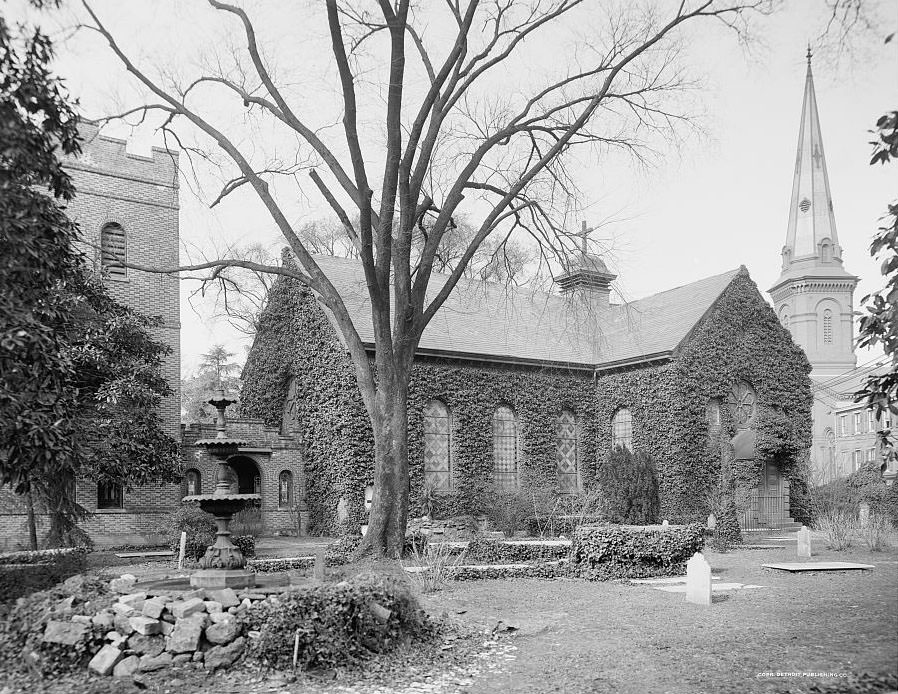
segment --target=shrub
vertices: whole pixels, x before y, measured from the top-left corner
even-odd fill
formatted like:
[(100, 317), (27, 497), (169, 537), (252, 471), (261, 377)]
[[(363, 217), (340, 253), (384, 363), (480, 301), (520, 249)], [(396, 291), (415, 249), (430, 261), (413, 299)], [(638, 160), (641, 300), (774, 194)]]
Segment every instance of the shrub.
[(54, 587), (19, 599), (0, 622), (0, 672), (7, 673), (24, 670), (28, 664), (46, 677), (75, 672), (82, 672), (93, 655), (104, 643), (105, 628), (93, 627), (78, 644), (69, 646), (41, 642), (48, 621), (54, 620), (67, 620), (74, 614), (92, 615), (112, 604), (116, 596), (109, 594), (106, 582), (96, 578), (75, 576)]
[(237, 536), (232, 536), (231, 539), (232, 543), (239, 549), (245, 558), (251, 558), (255, 556), (255, 542), (256, 538), (252, 535), (239, 535)]
[(248, 561), (248, 567), (257, 573), (277, 573), (295, 570), (312, 568), (315, 563), (315, 557), (305, 557), (276, 558), (266, 559), (254, 559)]
[(406, 532), (403, 550), (403, 556), (412, 557), (420, 554), (426, 551), (429, 539), (429, 535), (420, 529), (407, 529)]
[(525, 529), (525, 521), (531, 516), (532, 510), (531, 500), (527, 492), (521, 489), (507, 490), (494, 487), (484, 508), (485, 513), (495, 527), (504, 533), (506, 537), (512, 537), (519, 530)]
[(850, 547), (853, 541), (853, 536), (857, 528), (858, 523), (853, 511), (840, 509), (831, 509), (817, 516), (816, 529), (820, 531), (825, 535), (827, 547), (836, 551), (841, 551)]
[(20, 552), (0, 554), (0, 604), (13, 601), (22, 596), (46, 589), (85, 570), (88, 549), (84, 547)]
[[(407, 583), (392, 577), (361, 575), (350, 581), (306, 587), (279, 595), (276, 602), (269, 600), (255, 604), (240, 620), (245, 629), (259, 632), (258, 637), (249, 639), (248, 656), (256, 659), (264, 665), (278, 669), (292, 668), (295, 639), (299, 639), (298, 662), (302, 669), (356, 664), (374, 653), (387, 652), (403, 640), (425, 638), (433, 632), (433, 627), (409, 591)], [(387, 609), (390, 613), (384, 618), (377, 606)]]
[(660, 510), (659, 488), (653, 460), (649, 455), (641, 452), (635, 454), (623, 446), (617, 446), (610, 453), (604, 464), (598, 466), (597, 475), (597, 482), (603, 493), (609, 522), (639, 525), (657, 523)]
[(169, 517), (160, 529), (164, 535), (169, 547), (177, 557), (180, 546), (180, 537), (182, 532), (187, 532), (185, 559), (197, 561), (204, 555), (207, 547), (213, 543), (216, 529), (213, 516), (201, 510), (198, 506), (190, 504), (180, 505)]
[(414, 547), (411, 555), (417, 568), (422, 566), (423, 570), (411, 572), (412, 578), (418, 585), (422, 592), (427, 593), (440, 590), (446, 586), (451, 577), (452, 570), (459, 562), (459, 556), (453, 556), (448, 544), (444, 543), (425, 544), (422, 551)]
[(230, 528), (234, 535), (259, 537), (263, 532), (262, 512), (260, 506), (254, 504), (249, 506), (245, 507), (235, 514), (232, 522)]
[(872, 512), (866, 523), (860, 525), (860, 534), (863, 541), (867, 548), (874, 552), (881, 551), (889, 546), (888, 539), (892, 526), (891, 520), (881, 513)]
[(489, 564), (494, 564), (504, 562), (523, 562), (567, 558), (571, 547), (567, 544), (541, 544), (537, 541), (531, 542), (522, 541), (518, 542), (499, 541), (478, 536), (467, 545), (463, 552), (463, 560), (467, 562), (477, 562)]
[(682, 574), (685, 570), (685, 562), (701, 549), (704, 543), (703, 528), (699, 523), (686, 526), (616, 526), (580, 527), (575, 531), (571, 551), (571, 569), (574, 574), (592, 580), (604, 580), (618, 578), (632, 578)]
[(353, 554), (361, 543), (362, 539), (362, 535), (346, 535), (337, 540), (326, 547), (324, 557), (326, 566), (338, 566), (350, 563)]

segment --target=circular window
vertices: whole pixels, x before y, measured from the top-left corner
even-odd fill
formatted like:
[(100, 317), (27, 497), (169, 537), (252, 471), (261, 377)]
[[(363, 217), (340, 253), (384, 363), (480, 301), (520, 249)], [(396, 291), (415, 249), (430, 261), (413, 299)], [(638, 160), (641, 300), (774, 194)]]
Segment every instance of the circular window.
[(738, 428), (745, 428), (751, 426), (755, 418), (757, 411), (757, 397), (753, 388), (746, 381), (737, 381), (733, 386), (731, 390), (728, 403), (733, 417), (734, 422)]
[(803, 213), (807, 213), (810, 209), (812, 205), (810, 200), (807, 198), (803, 198), (799, 204), (799, 208)]

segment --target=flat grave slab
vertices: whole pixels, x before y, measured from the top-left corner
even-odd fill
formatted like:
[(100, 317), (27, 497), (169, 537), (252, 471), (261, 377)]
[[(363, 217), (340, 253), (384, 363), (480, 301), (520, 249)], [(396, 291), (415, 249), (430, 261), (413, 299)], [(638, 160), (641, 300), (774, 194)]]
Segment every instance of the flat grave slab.
[[(733, 582), (720, 582), (716, 583), (712, 583), (711, 590), (715, 592), (750, 589), (763, 588), (764, 586), (749, 584), (744, 584)], [(685, 593), (687, 588), (685, 583), (673, 585), (660, 585), (652, 586), (654, 589), (674, 593)]]
[(133, 552), (116, 553), (115, 556), (119, 558), (128, 558), (151, 557), (169, 557), (174, 556), (174, 552), (170, 551), (161, 551)]
[(786, 545), (780, 544), (739, 544), (734, 546), (734, 549), (749, 550), (781, 549), (785, 549)]
[(762, 564), (762, 568), (768, 568), (793, 572), (821, 571), (862, 570), (869, 570), (875, 568), (874, 565), (835, 561), (821, 561), (817, 562), (786, 562)]
[[(637, 584), (652, 585), (686, 584), (686, 576), (673, 576), (671, 577), (662, 577), (638, 579), (630, 579), (630, 583)], [(720, 576), (711, 576), (712, 580), (720, 580)]]

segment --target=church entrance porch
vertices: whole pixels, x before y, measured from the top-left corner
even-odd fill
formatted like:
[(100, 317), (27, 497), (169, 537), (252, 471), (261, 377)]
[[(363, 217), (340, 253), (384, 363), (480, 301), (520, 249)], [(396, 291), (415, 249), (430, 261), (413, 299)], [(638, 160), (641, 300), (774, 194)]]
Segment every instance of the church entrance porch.
[[(242, 494), (262, 494), (262, 488), (261, 475), (258, 467), (255, 461), (251, 457), (238, 455), (228, 459), (227, 463), (234, 472), (236, 479), (237, 493)], [(236, 483), (232, 480), (232, 489)]]

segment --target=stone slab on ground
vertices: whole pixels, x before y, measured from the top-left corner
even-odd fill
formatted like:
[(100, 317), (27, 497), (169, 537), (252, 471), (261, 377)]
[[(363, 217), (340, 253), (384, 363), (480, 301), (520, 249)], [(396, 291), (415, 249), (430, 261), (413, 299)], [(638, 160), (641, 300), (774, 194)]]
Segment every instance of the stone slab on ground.
[[(672, 576), (670, 577), (644, 578), (642, 579), (630, 579), (630, 583), (636, 584), (653, 585), (657, 585), (676, 584), (680, 583), (685, 584), (686, 580), (686, 576)], [(712, 575), (711, 581), (720, 580), (720, 577)]]
[(80, 643), (90, 631), (90, 626), (80, 622), (56, 621), (48, 622), (42, 638), (43, 642), (67, 645), (74, 645)]
[(793, 572), (820, 571), (849, 570), (869, 570), (875, 568), (874, 565), (835, 561), (821, 561), (817, 562), (789, 562), (762, 564), (762, 568), (768, 568)]
[(93, 657), (89, 663), (88, 667), (91, 671), (104, 676), (111, 673), (116, 663), (121, 659), (123, 655), (119, 648), (111, 644), (107, 644), (102, 647)]
[(733, 549), (738, 550), (754, 550), (777, 549), (784, 549), (787, 545), (779, 544), (738, 544), (733, 547)]
[(128, 558), (151, 557), (170, 557), (175, 555), (170, 549), (165, 551), (157, 551), (137, 552), (117, 553), (114, 555), (118, 558)]
[[(716, 592), (734, 590), (752, 589), (757, 588), (763, 588), (764, 586), (749, 584), (743, 584), (735, 582), (720, 582), (718, 583), (712, 583), (711, 588), (712, 592)], [(654, 589), (666, 592), (677, 593), (685, 593), (687, 589), (686, 583), (681, 584), (652, 586)]]

